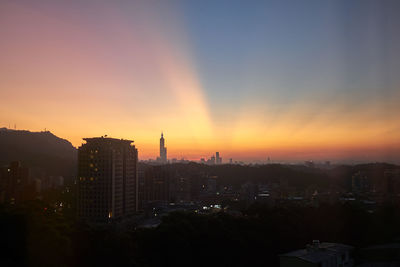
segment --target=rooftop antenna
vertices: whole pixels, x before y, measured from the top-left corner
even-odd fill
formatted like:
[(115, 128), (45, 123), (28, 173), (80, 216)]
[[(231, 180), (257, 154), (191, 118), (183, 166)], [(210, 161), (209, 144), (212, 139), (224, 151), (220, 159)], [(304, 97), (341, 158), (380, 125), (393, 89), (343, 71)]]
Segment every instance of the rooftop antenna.
[(14, 124), (14, 128), (16, 131), (16, 124)]

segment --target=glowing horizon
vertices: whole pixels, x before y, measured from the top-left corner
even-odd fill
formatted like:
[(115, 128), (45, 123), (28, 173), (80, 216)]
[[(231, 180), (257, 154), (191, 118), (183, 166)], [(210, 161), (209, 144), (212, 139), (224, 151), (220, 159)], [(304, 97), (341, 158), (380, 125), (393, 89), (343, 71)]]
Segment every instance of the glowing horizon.
[[(229, 5), (180, 1), (167, 4), (148, 1), (130, 3), (99, 1), (95, 4), (84, 1), (53, 2), (44, 0), (33, 3), (26, 1), (3, 1), (0, 5), (0, 33), (4, 38), (0, 45), (0, 127), (17, 124), (18, 128), (38, 131), (47, 128), (59, 137), (67, 139), (77, 148), (82, 142), (82, 138), (106, 135), (116, 138), (133, 139), (139, 150), (140, 159), (157, 158), (159, 135), (164, 130), (169, 158), (201, 159), (219, 151), (224, 160), (265, 160), (269, 157), (278, 160), (338, 160), (345, 159), (400, 162), (400, 92), (399, 57), (396, 52), (396, 45), (400, 44), (400, 38), (393, 34), (400, 22), (391, 3), (378, 5), (382, 13), (375, 13), (366, 8), (353, 15), (344, 0), (328, 4), (313, 3), (312, 10), (297, 6), (264, 4), (245, 9), (235, 0)], [(359, 39), (351, 41), (349, 36), (356, 35)], [(289, 18), (284, 21), (282, 17), (287, 11)], [(382, 25), (383, 16), (387, 17), (387, 23)], [(347, 10), (338, 13), (337, 8)]]

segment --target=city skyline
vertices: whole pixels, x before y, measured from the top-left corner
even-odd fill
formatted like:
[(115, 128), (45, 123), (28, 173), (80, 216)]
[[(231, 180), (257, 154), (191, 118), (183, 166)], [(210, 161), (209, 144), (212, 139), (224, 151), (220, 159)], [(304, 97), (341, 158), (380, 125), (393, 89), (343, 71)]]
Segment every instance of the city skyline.
[[(308, 164), (306, 163), (326, 164), (327, 162), (335, 164), (357, 164), (374, 162), (374, 159), (368, 158), (348, 158), (344, 157), (320, 158), (311, 156), (308, 158), (304, 157), (301, 152), (299, 157), (293, 155), (291, 159), (275, 157), (274, 159), (270, 154), (266, 157), (250, 158), (243, 157), (243, 155), (239, 155), (235, 158), (230, 157), (226, 157), (224, 162), (221, 158), (219, 152), (208, 151), (204, 151), (200, 158), (196, 156), (192, 157), (188, 157), (181, 153), (176, 156), (176, 154), (170, 157), (167, 157), (164, 137), (162, 136), (159, 141), (158, 154), (154, 157), (149, 157), (139, 156), (140, 161), (158, 163), (164, 164), (168, 163), (189, 162), (189, 161), (214, 165), (215, 164), (247, 164), (251, 163), (260, 164), (269, 164), (273, 163), (280, 164)], [(0, 131), (18, 131), (30, 133), (52, 133), (46, 129), (44, 131), (34, 132), (28, 130), (3, 127), (0, 127)], [(109, 138), (119, 140), (128, 140), (125, 138), (116, 138), (105, 135), (92, 138)], [(397, 160), (390, 159), (385, 162), (398, 164)], [(85, 143), (86, 138), (82, 138), (82, 142), (79, 146), (73, 148), (77, 149)], [(160, 156), (163, 150), (165, 152), (162, 161)], [(138, 146), (136, 142), (134, 146)], [(62, 138), (60, 137), (54, 136), (57, 138)], [(69, 140), (63, 139), (65, 140), (69, 142)], [(233, 154), (228, 154), (229, 156)]]
[(168, 158), (184, 158), (198, 160), (219, 150), (223, 157), (249, 161), (273, 159), (284, 161), (321, 160), (389, 161), (398, 163), (400, 159), (399, 91), (400, 81), (399, 69), (400, 56), (396, 51), (400, 44), (398, 11), (399, 3), (394, 1), (333, 1), (323, 4), (318, 1), (312, 1), (306, 5), (296, 1), (270, 2), (255, 2), (251, 5), (245, 5), (239, 1), (204, 3), (192, 1), (116, 3), (99, 2), (95, 5), (84, 1), (55, 2), (1, 1), (0, 6), (0, 32), (4, 38), (0, 46), (0, 126), (17, 125), (18, 129), (38, 131), (47, 128), (57, 135), (70, 141), (76, 147), (82, 144), (82, 137), (107, 135), (117, 138), (134, 139), (141, 159), (156, 158), (159, 153), (158, 137), (161, 129), (168, 133)]

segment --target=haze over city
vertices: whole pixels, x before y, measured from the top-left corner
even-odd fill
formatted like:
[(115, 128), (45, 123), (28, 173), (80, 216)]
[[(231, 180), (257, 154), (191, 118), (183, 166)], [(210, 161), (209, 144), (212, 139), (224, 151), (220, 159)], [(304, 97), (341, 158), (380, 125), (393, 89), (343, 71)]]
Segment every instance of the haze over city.
[(399, 103), (400, 69), (399, 1), (312, 1), (307, 5), (294, 1), (254, 1), (250, 6), (240, 1), (9, 1), (0, 2), (0, 126), (37, 131), (47, 129), (78, 147), (84, 137), (105, 135), (134, 140), (141, 159), (156, 158), (159, 152), (158, 138), (162, 130), (165, 134), (168, 157), (198, 160), (220, 151), (224, 159), (232, 158), (247, 161), (272, 159), (277, 161), (320, 160), (388, 161), (398, 163), (400, 159), (400, 107)]
[(400, 266), (400, 0), (71, 0), (0, 0), (0, 266), (23, 266), (230, 267), (257, 266), (290, 267), (367, 267)]

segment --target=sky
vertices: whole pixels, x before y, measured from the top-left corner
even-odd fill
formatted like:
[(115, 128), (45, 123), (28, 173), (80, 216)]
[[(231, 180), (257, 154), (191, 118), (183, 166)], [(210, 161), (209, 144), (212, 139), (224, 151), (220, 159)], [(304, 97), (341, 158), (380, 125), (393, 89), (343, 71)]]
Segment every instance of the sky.
[(2, 0), (0, 6), (0, 126), (37, 131), (46, 129), (78, 146), (83, 143), (82, 138), (107, 135), (111, 137), (135, 140), (140, 159), (156, 158), (158, 154), (160, 133), (164, 132), (169, 158), (206, 159), (218, 150), (224, 160), (265, 161), (269, 156), (274, 162), (311, 160), (320, 161), (388, 161), (400, 164), (400, 1), (341, 0), (218, 1), (154, 1), (82, 1)]

